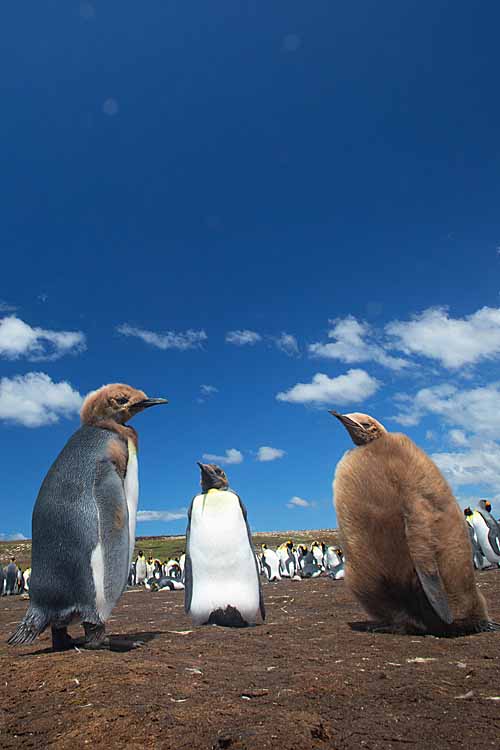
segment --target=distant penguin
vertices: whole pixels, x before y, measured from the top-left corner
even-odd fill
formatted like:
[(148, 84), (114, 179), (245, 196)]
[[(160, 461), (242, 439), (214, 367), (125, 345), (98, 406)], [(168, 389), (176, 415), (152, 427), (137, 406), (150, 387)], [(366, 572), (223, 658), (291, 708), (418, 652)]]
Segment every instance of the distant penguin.
[(30, 581), (31, 573), (31, 567), (29, 567), (24, 571), (23, 575), (24, 585), (24, 590), (28, 592), (29, 590)]
[(147, 577), (147, 564), (145, 556), (141, 549), (139, 550), (137, 558), (135, 562), (135, 583), (138, 585), (143, 584)]
[(341, 549), (330, 546), (326, 549), (325, 558), (326, 563), (325, 567), (328, 572), (329, 577), (335, 580), (343, 579), (345, 575), (345, 564), (342, 556)]
[(470, 519), (476, 533), (477, 539), (484, 555), (490, 564), (500, 563), (500, 527), (498, 523), (491, 514), (491, 504), (486, 500), (480, 500)]
[(3, 566), (1, 564), (0, 566), (0, 596), (4, 595), (5, 586), (6, 582), (6, 578)]
[(15, 558), (12, 557), (7, 567), (5, 572), (6, 582), (6, 595), (12, 595), (16, 593), (17, 582), (18, 572), (18, 568), (15, 562)]
[(50, 625), (52, 630), (52, 643), (55, 650), (70, 648), (73, 644), (66, 627), (73, 622), (82, 622), (85, 632), (84, 647), (97, 648), (110, 643), (105, 637), (105, 623), (126, 586), (135, 539), (136, 508), (138, 499), (137, 434), (125, 424), (138, 413), (154, 405), (166, 403), (165, 399), (150, 399), (143, 392), (122, 384), (111, 384), (87, 395), (81, 410), (82, 426), (70, 439), (50, 469), (41, 487), (33, 512), (32, 535), (32, 570), (29, 608), (23, 620), (9, 640), (11, 644), (30, 643)]
[(489, 562), (484, 555), (478, 540), (475, 528), (473, 522), (472, 523), (473, 512), (469, 506), (464, 509), (464, 515), (466, 522), (472, 549), (472, 556), (474, 567), (479, 570), (489, 566)]
[(347, 415), (331, 412), (345, 427), (357, 447), (349, 451), (338, 464), (334, 480), (334, 500), (346, 555), (346, 582), (367, 612), (391, 632), (443, 635), (456, 635), (500, 628), (489, 620), (485, 602), (476, 587), (469, 537), (463, 515), (448, 485), (434, 462), (405, 435), (388, 433), (378, 421), (368, 415), (356, 413)]
[[(161, 591), (184, 590), (185, 588), (184, 584), (179, 579), (165, 576), (162, 576), (158, 579), (152, 579), (153, 583), (149, 586), (150, 590), (155, 591)], [(148, 588), (148, 585), (145, 587)]]
[(277, 552), (269, 548), (266, 544), (262, 544), (262, 558), (261, 556), (262, 567), (269, 582), (275, 582), (281, 580), (280, 565), (280, 560)]
[(280, 564), (280, 573), (282, 577), (289, 578), (293, 578), (296, 572), (295, 565), (295, 558), (293, 552), (293, 542), (290, 540), (278, 547), (277, 552)]
[(323, 560), (324, 554), (323, 547), (321, 543), (315, 540), (311, 546), (311, 551), (314, 557), (315, 562), (319, 569), (322, 570), (324, 566), (323, 565)]
[(185, 581), (185, 609), (195, 625), (212, 624), (239, 627), (256, 624), (259, 619), (265, 620), (265, 612), (258, 571), (246, 511), (238, 495), (229, 489), (227, 478), (224, 471), (215, 464), (200, 464), (202, 493), (195, 496), (189, 510), (186, 540)]
[(128, 582), (128, 586), (134, 586), (135, 584), (135, 563), (133, 560), (130, 565), (129, 571)]
[(302, 578), (315, 578), (321, 576), (321, 569), (318, 564), (315, 556), (313, 551), (309, 550), (303, 557), (301, 563), (301, 574), (300, 572)]

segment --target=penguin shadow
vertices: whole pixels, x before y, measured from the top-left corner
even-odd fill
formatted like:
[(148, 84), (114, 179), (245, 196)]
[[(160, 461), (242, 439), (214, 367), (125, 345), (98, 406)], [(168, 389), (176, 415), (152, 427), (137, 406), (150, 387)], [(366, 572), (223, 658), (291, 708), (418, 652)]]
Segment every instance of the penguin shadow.
[[(106, 644), (97, 649), (86, 648), (83, 643), (83, 638), (75, 638), (73, 646), (65, 650), (72, 651), (78, 649), (82, 651), (108, 651), (112, 652), (125, 653), (142, 647), (149, 643), (159, 636), (165, 634), (167, 631), (143, 631), (133, 633), (113, 635), (107, 635)], [(54, 653), (62, 653), (50, 647), (28, 652), (21, 655), (22, 658)]]

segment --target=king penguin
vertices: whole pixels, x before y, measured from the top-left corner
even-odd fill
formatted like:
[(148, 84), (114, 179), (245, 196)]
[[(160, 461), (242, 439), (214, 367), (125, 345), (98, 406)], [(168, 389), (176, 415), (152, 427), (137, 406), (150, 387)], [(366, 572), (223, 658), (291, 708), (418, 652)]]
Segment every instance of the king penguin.
[(491, 503), (486, 500), (480, 500), (470, 519), (476, 533), (477, 539), (485, 557), (491, 565), (500, 563), (500, 527), (498, 523), (491, 514)]
[(185, 579), (185, 609), (195, 625), (210, 624), (238, 627), (256, 624), (259, 619), (265, 620), (265, 612), (257, 565), (245, 508), (237, 494), (230, 490), (225, 472), (217, 465), (198, 463), (201, 471), (201, 493), (195, 496), (189, 509), (186, 540)]
[(470, 507), (466, 507), (464, 510), (464, 515), (466, 522), (472, 549), (474, 567), (480, 570), (489, 566), (489, 562), (485, 557), (479, 543), (472, 519), (474, 514)]
[(393, 632), (444, 635), (456, 635), (500, 628), (489, 620), (485, 601), (476, 587), (469, 536), (462, 513), (448, 485), (434, 462), (405, 435), (388, 432), (382, 424), (372, 417), (358, 413), (344, 415), (331, 412), (344, 426), (357, 447), (347, 452), (337, 466), (333, 487), (337, 516), (346, 554), (345, 580), (348, 585), (367, 612), (378, 621), (380, 626)]
[(90, 393), (84, 401), (81, 412), (82, 426), (70, 439), (55, 461), (43, 482), (34, 507), (32, 525), (32, 572), (30, 584), (30, 605), (24, 618), (9, 640), (10, 644), (30, 643), (50, 625), (54, 650), (70, 649), (74, 643), (66, 631), (71, 622), (83, 622), (85, 638), (81, 645), (90, 649), (110, 645), (105, 636), (105, 623), (126, 586), (134, 547), (138, 488), (137, 433), (126, 424), (133, 416), (152, 406), (167, 403), (165, 399), (149, 399), (144, 392), (122, 384), (110, 384)]

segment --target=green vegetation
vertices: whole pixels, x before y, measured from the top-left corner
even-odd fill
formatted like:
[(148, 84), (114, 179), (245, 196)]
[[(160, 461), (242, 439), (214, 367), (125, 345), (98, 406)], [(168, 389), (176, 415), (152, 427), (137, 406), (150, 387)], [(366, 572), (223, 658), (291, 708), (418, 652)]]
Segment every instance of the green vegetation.
[[(321, 530), (309, 530), (278, 532), (256, 532), (253, 536), (254, 545), (258, 550), (263, 542), (274, 548), (288, 539), (292, 539), (296, 545), (301, 543), (308, 544), (317, 539), (327, 544), (339, 544), (339, 535), (336, 529), (323, 529)], [(155, 558), (164, 561), (171, 557), (179, 557), (185, 549), (185, 536), (159, 536), (157, 537), (137, 537), (134, 556), (136, 556), (139, 549), (143, 550), (146, 556)], [(5, 565), (9, 560), (13, 555), (24, 570), (31, 562), (31, 540), (22, 541), (0, 542), (0, 564)]]

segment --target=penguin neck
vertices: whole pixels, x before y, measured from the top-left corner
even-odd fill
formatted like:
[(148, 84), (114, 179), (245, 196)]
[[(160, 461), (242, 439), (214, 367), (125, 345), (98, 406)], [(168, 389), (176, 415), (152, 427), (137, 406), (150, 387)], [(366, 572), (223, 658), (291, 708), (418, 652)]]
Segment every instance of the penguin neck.
[(110, 419), (106, 420), (88, 422), (84, 423), (89, 426), (113, 432), (123, 439), (127, 444), (130, 439), (137, 450), (138, 446), (138, 435), (135, 429), (128, 425), (120, 424)]
[(229, 491), (229, 487), (228, 486), (224, 486), (224, 487), (217, 488), (213, 487), (203, 491), (203, 494), (207, 494), (217, 492), (224, 492)]

